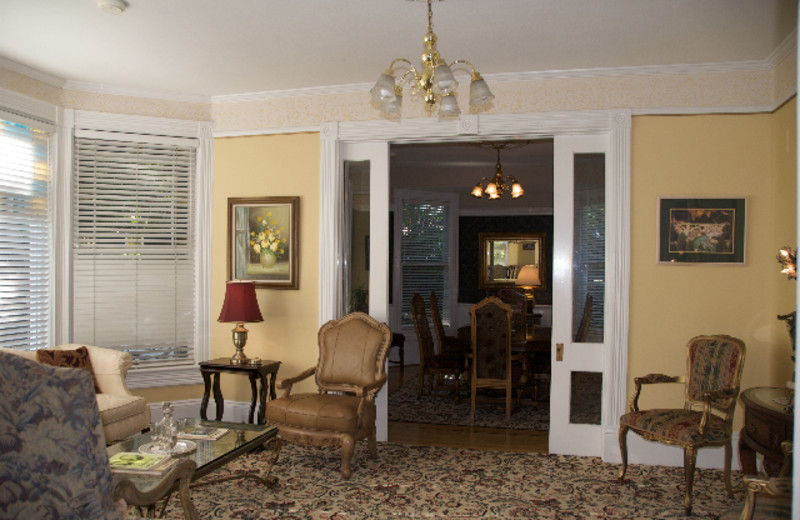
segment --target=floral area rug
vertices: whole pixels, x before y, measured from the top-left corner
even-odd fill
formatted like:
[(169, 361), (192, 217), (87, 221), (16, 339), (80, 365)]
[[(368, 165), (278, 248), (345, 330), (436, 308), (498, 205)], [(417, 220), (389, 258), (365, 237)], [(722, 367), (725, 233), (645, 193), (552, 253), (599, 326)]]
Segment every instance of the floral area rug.
[[(383, 519), (469, 519), (480, 518), (503, 519), (712, 519), (743, 500), (741, 473), (734, 472), (736, 499), (727, 498), (722, 470), (697, 469), (695, 476), (693, 517), (683, 515), (683, 468), (630, 465), (623, 485), (615, 481), (619, 466), (602, 462), (599, 458), (408, 446), (379, 443), (377, 460), (368, 459), (366, 443), (357, 444), (351, 480), (342, 479), (340, 472), (340, 451), (285, 445), (272, 472), (279, 480), (275, 489), (268, 489), (253, 480), (238, 479), (193, 489), (192, 497), (201, 519), (324, 519), (328, 520)], [(233, 462), (205, 478), (244, 471), (264, 471), (265, 453), (254, 453)], [(174, 496), (167, 509), (166, 519), (183, 518)]]
[(461, 389), (459, 401), (455, 402), (454, 395), (449, 393), (453, 389), (434, 390), (431, 395), (424, 395), (417, 400), (418, 376), (414, 374), (388, 396), (388, 420), (392, 421), (437, 424), (513, 429), (536, 430), (545, 431), (549, 429), (549, 406), (545, 403), (535, 407), (528, 403), (516, 406), (510, 421), (506, 421), (503, 395), (501, 392), (495, 403), (479, 402), (477, 406), (474, 424), (470, 420), (470, 401), (468, 393)]

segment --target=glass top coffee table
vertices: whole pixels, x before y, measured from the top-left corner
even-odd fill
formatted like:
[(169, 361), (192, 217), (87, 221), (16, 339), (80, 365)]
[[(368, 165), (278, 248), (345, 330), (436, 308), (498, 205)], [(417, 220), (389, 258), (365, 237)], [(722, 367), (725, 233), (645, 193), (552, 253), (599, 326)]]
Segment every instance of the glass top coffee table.
[[(187, 419), (187, 427), (202, 427), (228, 429), (226, 433), (217, 439), (189, 439), (197, 445), (195, 450), (177, 457), (193, 460), (198, 466), (192, 477), (192, 487), (204, 486), (238, 478), (251, 478), (259, 481), (267, 487), (272, 489), (277, 483), (277, 479), (270, 476), (271, 470), (278, 457), (282, 444), (281, 440), (277, 437), (278, 429), (274, 426)], [(206, 480), (200, 483), (196, 481), (239, 457), (263, 447), (268, 450), (267, 463), (263, 472), (239, 473)], [(147, 432), (107, 447), (109, 457), (119, 452), (137, 452), (139, 447), (152, 441), (151, 433)], [(125, 473), (124, 476), (132, 481), (140, 491), (146, 491), (158, 485), (162, 481), (162, 476), (140, 475)]]

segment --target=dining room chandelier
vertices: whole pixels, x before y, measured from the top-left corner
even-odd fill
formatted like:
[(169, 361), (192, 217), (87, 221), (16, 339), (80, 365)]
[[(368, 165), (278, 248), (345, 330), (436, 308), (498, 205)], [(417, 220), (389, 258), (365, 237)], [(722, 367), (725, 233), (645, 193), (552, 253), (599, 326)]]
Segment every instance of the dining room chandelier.
[(513, 199), (517, 199), (523, 195), (524, 191), (520, 183), (512, 175), (504, 175), (502, 168), (500, 156), (502, 150), (506, 145), (502, 143), (491, 143), (492, 147), (497, 151), (497, 159), (494, 176), (490, 179), (486, 177), (481, 178), (471, 192), (472, 197), (482, 198), (484, 194), (491, 200), (495, 200), (500, 199), (504, 191), (509, 191)]
[(429, 110), (439, 103), (439, 117), (456, 116), (461, 113), (456, 98), (456, 90), (459, 86), (452, 69), (458, 67), (469, 68), (471, 76), (470, 91), (470, 106), (476, 109), (484, 109), (494, 97), (484, 80), (468, 60), (458, 59), (448, 64), (440, 55), (437, 49), (437, 37), (433, 31), (431, 0), (427, 0), (428, 16), (428, 28), (423, 40), (422, 64), (418, 70), (408, 58), (396, 58), (382, 74), (370, 92), (381, 110), (389, 115), (399, 116), (402, 103), (402, 86), (407, 85), (414, 97), (422, 97)]

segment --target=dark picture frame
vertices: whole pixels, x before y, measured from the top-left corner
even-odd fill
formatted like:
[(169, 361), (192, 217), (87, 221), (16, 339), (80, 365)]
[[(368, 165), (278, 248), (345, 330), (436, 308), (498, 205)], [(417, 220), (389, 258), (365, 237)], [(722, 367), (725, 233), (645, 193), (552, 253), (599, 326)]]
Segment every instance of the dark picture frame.
[(659, 198), (658, 221), (658, 262), (663, 263), (700, 263), (745, 264), (746, 198)]
[(257, 287), (277, 289), (299, 289), (299, 196), (288, 197), (228, 198), (228, 237), (227, 242), (228, 280), (253, 280)]

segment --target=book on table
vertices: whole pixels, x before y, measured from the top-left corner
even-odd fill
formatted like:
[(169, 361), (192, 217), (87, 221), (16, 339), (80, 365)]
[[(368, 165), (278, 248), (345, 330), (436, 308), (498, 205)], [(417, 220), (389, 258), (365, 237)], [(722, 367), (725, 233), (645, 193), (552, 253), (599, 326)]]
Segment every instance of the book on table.
[(164, 454), (148, 454), (137, 452), (119, 452), (109, 458), (109, 465), (112, 472), (123, 473), (147, 475), (159, 475), (168, 471), (179, 460)]
[(219, 428), (204, 426), (187, 426), (184, 431), (178, 434), (179, 438), (189, 439), (210, 440), (216, 440), (220, 438), (228, 432), (228, 428)]

